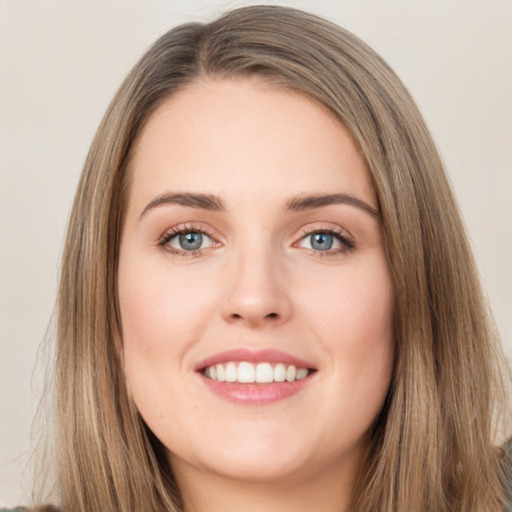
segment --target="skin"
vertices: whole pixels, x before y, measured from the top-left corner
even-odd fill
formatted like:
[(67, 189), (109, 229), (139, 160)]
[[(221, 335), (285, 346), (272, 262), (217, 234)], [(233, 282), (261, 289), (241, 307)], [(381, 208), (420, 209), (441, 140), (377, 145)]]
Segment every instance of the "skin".
[[(145, 421), (166, 448), (171, 465), (183, 494), (187, 511), (317, 510), (339, 512), (349, 509), (350, 495), (367, 443), (367, 431), (380, 410), (389, 385), (393, 355), (392, 317), (393, 293), (378, 216), (352, 204), (335, 204), (298, 211), (285, 211), (286, 202), (306, 194), (347, 194), (378, 210), (377, 199), (363, 160), (346, 129), (319, 105), (301, 95), (246, 79), (203, 81), (174, 94), (152, 115), (137, 143), (130, 168), (131, 182), (121, 241), (118, 290), (122, 325), (122, 356), (130, 393)], [(301, 391), (284, 399), (260, 405), (231, 402), (212, 393), (194, 367), (202, 360), (230, 348), (278, 349), (310, 363), (316, 370)], [(148, 209), (148, 205), (163, 194), (180, 192), (213, 194), (223, 201), (226, 211), (213, 211), (166, 203)], [(176, 237), (165, 246), (159, 243), (172, 228), (207, 232), (202, 248), (192, 256), (181, 248)], [(352, 248), (339, 241), (329, 251), (315, 250), (306, 231), (334, 230), (351, 241)]]

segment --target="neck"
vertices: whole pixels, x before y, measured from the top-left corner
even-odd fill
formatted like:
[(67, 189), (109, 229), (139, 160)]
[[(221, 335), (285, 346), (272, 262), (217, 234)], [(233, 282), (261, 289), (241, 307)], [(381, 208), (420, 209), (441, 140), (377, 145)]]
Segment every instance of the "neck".
[(282, 512), (349, 512), (356, 471), (351, 471), (341, 475), (339, 471), (314, 472), (302, 478), (278, 479), (258, 482), (238, 480), (207, 472), (203, 472), (190, 466), (180, 464), (174, 471), (183, 499), (185, 512), (260, 512), (275, 510)]

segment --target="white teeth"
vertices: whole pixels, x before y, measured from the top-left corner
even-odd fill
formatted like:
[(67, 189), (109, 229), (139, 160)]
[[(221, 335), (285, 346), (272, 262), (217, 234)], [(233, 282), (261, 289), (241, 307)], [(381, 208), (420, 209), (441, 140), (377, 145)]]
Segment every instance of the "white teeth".
[(290, 365), (287, 370), (286, 373), (286, 379), (288, 382), (292, 382), (296, 380), (296, 376), (297, 370), (295, 366), (291, 365)]
[(265, 384), (275, 382), (292, 382), (306, 378), (310, 372), (307, 368), (298, 368), (293, 365), (286, 365), (282, 363), (273, 364), (266, 362), (255, 365), (251, 363), (243, 361), (239, 363), (230, 361), (224, 364), (218, 364), (205, 368), (203, 373), (205, 377), (221, 382), (228, 382), (251, 383)]
[(273, 382), (274, 378), (274, 372), (272, 366), (268, 363), (259, 363), (256, 368), (256, 383), (269, 383)]
[(286, 378), (286, 369), (284, 365), (285, 364), (280, 363), (275, 366), (274, 371), (274, 380), (277, 382), (284, 382)]
[(229, 362), (226, 366), (226, 382), (236, 382), (238, 378), (238, 374), (236, 365), (232, 362)]
[(255, 382), (256, 373), (253, 365), (247, 362), (241, 362), (238, 367), (238, 382), (243, 383), (251, 383)]
[(225, 382), (226, 378), (224, 366), (221, 364), (217, 364), (216, 366), (215, 364), (216, 374), (216, 380), (218, 380), (220, 382)]
[(304, 368), (299, 368), (298, 370), (297, 368), (296, 380), (300, 380), (305, 378), (308, 374), (308, 370)]

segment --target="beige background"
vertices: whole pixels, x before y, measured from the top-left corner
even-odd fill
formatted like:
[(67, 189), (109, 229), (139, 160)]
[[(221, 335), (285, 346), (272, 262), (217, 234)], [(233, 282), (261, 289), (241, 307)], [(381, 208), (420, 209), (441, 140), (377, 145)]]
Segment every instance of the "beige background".
[[(30, 451), (29, 432), (41, 382), (31, 378), (37, 351), (52, 312), (63, 234), (74, 191), (88, 146), (107, 104), (126, 73), (149, 44), (166, 29), (184, 21), (209, 18), (225, 8), (261, 2), (227, 2), (152, 0), (0, 0), (0, 269), (0, 505), (13, 505), (26, 501), (30, 493), (30, 471), (25, 469)], [(486, 289), (508, 354), (512, 351), (512, 0), (306, 0), (278, 2), (317, 12), (346, 27), (367, 41), (388, 60), (411, 90), (430, 125), (448, 169), (466, 219)]]

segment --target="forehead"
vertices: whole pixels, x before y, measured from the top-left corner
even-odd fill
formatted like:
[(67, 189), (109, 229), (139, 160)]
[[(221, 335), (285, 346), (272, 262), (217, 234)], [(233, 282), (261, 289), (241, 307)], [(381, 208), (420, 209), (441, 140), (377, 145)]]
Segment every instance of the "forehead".
[(373, 187), (363, 160), (353, 140), (343, 125), (326, 109), (304, 95), (246, 79), (234, 80), (218, 80), (196, 83), (176, 93), (164, 102), (149, 119), (134, 149), (130, 167), (132, 188), (131, 192), (148, 200), (153, 195), (171, 190), (187, 190), (233, 196), (246, 196), (250, 191), (252, 196), (293, 195), (308, 192), (352, 192), (377, 207)]

